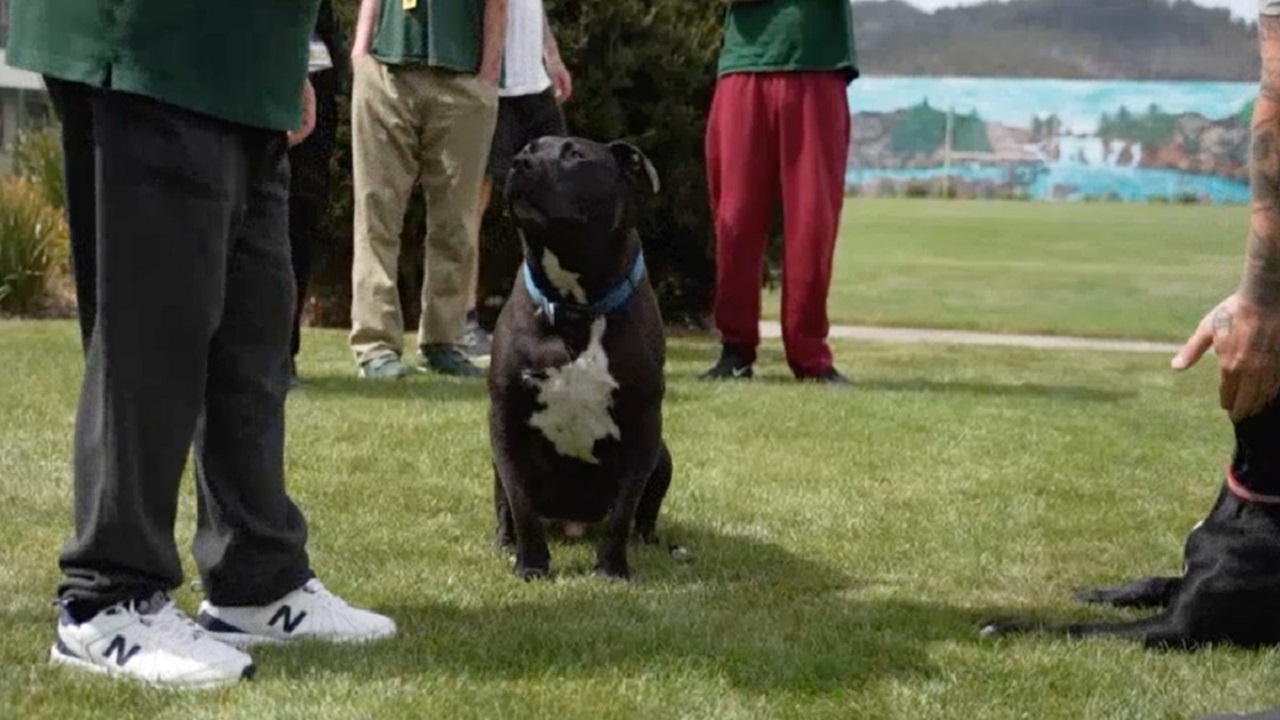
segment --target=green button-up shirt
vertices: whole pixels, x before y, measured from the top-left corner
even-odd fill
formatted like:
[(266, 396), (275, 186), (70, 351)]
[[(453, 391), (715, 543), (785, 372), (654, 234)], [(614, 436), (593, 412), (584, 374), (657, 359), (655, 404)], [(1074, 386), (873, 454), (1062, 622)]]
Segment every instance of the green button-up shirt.
[(8, 65), (66, 80), (148, 96), (199, 113), (247, 125), (279, 130), (295, 130), (302, 122), (301, 96), (308, 65), (308, 40), (316, 19), (319, 0), (11, 0), (6, 55)]

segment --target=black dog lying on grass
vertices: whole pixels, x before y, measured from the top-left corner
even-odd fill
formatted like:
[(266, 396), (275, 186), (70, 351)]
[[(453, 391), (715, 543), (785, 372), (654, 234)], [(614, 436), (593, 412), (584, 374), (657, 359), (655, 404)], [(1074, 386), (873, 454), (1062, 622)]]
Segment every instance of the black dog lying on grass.
[(1161, 608), (1159, 613), (1141, 620), (1050, 624), (1023, 619), (987, 622), (980, 632), (987, 637), (1034, 631), (1074, 637), (1101, 635), (1136, 641), (1150, 648), (1196, 649), (1206, 645), (1223, 644), (1252, 648), (1280, 644), (1280, 402), (1273, 401), (1264, 411), (1235, 425), (1236, 446), (1233, 461), (1210, 514), (1190, 532), (1184, 547), (1184, 569), (1181, 575), (1149, 577), (1116, 587), (1080, 590), (1075, 597), (1082, 602), (1129, 608)]

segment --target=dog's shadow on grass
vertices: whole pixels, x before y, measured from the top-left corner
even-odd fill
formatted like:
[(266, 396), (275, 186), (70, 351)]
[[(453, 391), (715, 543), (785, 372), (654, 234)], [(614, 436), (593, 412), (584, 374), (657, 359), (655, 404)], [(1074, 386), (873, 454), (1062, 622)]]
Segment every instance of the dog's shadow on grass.
[[(941, 642), (979, 642), (978, 621), (1000, 611), (972, 610), (902, 598), (874, 598), (860, 580), (841, 569), (820, 565), (774, 544), (738, 534), (730, 536), (695, 526), (668, 526), (663, 546), (633, 549), (631, 556), (636, 577), (630, 584), (593, 577), (588, 566), (565, 560), (567, 543), (552, 542), (553, 579), (526, 583), (511, 576), (507, 558), (495, 549), (477, 561), (475, 572), (486, 575), (483, 593), (464, 604), (433, 602), (428, 586), (419, 600), (380, 609), (398, 620), (399, 636), (375, 648), (324, 648), (292, 661), (287, 651), (263, 661), (263, 668), (284, 665), (288, 674), (319, 672), (361, 676), (373, 681), (446, 673), (462, 678), (485, 678), (497, 681), (542, 680), (549, 676), (575, 680), (633, 675), (679, 682), (693, 675), (762, 697), (778, 691), (806, 695), (835, 693), (887, 679), (941, 676), (942, 671), (930, 656), (930, 645)], [(666, 542), (688, 547), (694, 559), (683, 564), (668, 556)]]

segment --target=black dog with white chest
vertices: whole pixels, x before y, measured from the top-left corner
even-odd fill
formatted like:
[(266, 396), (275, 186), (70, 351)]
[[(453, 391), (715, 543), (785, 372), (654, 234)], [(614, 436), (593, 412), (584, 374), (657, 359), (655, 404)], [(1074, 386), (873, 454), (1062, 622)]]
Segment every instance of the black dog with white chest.
[(1132, 608), (1159, 608), (1157, 614), (1138, 620), (1048, 625), (1027, 620), (1001, 621), (984, 624), (984, 636), (1034, 631), (1077, 637), (1104, 635), (1136, 641), (1150, 648), (1194, 649), (1216, 644), (1253, 648), (1280, 644), (1280, 525), (1280, 402), (1273, 401), (1263, 412), (1235, 424), (1236, 447), (1233, 459), (1210, 514), (1192, 530), (1185, 543), (1182, 575), (1146, 577), (1118, 587), (1080, 590), (1075, 596), (1082, 602)]
[(549, 519), (581, 524), (606, 522), (597, 550), (596, 572), (613, 578), (629, 578), (628, 543), (633, 534), (647, 543), (657, 543), (656, 521), (672, 475), (672, 460), (663, 439), (665, 340), (661, 315), (645, 269), (642, 247), (634, 222), (636, 192), (658, 193), (658, 174), (640, 150), (626, 142), (600, 143), (579, 138), (543, 137), (529, 144), (516, 157), (505, 188), (505, 203), (521, 235), (525, 260), (494, 329), (489, 376), (489, 422), (495, 474), (494, 499), (500, 545), (515, 552), (514, 572), (525, 580), (550, 574), (550, 556), (543, 525)]

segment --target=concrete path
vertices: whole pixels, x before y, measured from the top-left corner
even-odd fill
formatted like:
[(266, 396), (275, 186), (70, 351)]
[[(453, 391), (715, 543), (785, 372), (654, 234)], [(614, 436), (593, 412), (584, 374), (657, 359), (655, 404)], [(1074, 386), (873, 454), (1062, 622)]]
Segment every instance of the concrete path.
[[(1180, 344), (1142, 341), (1035, 335), (1021, 335), (963, 331), (859, 326), (832, 326), (830, 338), (905, 343), (925, 343), (1021, 347), (1028, 348), (1120, 352), (1144, 352), (1174, 355), (1180, 348)], [(765, 321), (761, 323), (761, 336), (768, 338), (780, 338), (781, 328), (777, 321)]]

